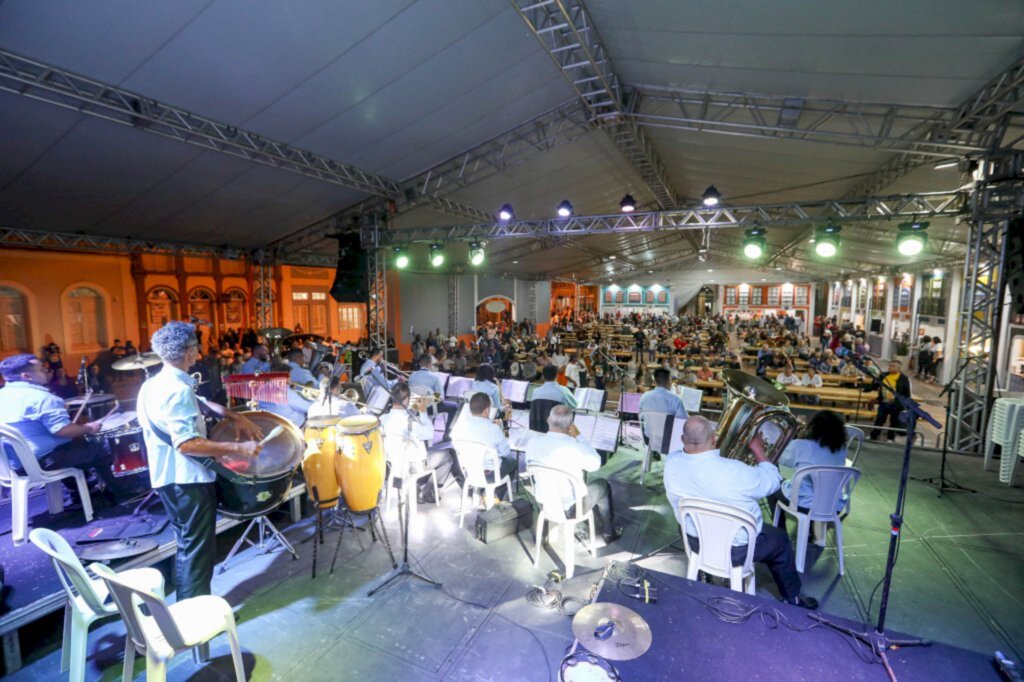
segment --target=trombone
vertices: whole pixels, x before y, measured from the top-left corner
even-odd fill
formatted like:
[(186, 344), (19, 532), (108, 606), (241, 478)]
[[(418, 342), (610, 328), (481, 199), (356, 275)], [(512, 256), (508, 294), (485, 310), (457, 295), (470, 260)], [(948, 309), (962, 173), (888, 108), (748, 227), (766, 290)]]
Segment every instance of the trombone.
[[(312, 387), (307, 385), (289, 381), (289, 386), (298, 392), (306, 399), (314, 402), (318, 402), (322, 400), (325, 394), (325, 389)], [(337, 399), (349, 402), (360, 407), (367, 407), (367, 403), (358, 400), (359, 394), (354, 388), (345, 389), (340, 395), (335, 396)]]

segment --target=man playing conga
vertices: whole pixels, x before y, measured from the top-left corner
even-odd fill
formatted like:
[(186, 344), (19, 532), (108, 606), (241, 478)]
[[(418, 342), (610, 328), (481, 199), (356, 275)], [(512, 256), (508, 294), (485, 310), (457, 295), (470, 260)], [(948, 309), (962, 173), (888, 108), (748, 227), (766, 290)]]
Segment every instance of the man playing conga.
[[(193, 325), (173, 320), (155, 332), (151, 339), (151, 347), (163, 361), (163, 369), (144, 383), (138, 395), (137, 412), (147, 450), (150, 479), (170, 518), (178, 547), (175, 565), (175, 578), (178, 600), (210, 594), (215, 554), (215, 516), (216, 512), (215, 473), (203, 463), (205, 459), (226, 455), (256, 457), (262, 446), (257, 442), (262, 436), (258, 427), (244, 416), (196, 396), (193, 390), (193, 379), (186, 371), (198, 358), (198, 343)], [(235, 423), (238, 442), (216, 442), (207, 439), (205, 422), (200, 410), (201, 404), (216, 416), (229, 419)]]

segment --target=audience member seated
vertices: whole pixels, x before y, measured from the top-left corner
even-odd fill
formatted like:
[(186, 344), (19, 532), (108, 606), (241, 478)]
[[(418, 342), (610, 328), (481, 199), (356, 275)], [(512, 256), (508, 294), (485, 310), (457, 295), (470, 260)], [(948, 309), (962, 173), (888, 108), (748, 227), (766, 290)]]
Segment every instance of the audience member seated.
[[(570, 408), (560, 404), (551, 410), (548, 419), (549, 430), (546, 434), (532, 438), (527, 445), (525, 456), (527, 466), (533, 464), (551, 467), (585, 480), (585, 472), (594, 472), (601, 467), (601, 456), (579, 433), (573, 423), (574, 414)], [(587, 482), (587, 495), (580, 508), (593, 509), (596, 528), (608, 545), (619, 537), (622, 531), (615, 523), (612, 497), (609, 483), (603, 478), (593, 478)], [(571, 492), (565, 496), (565, 509), (569, 510), (572, 505)]]
[[(498, 461), (485, 461), (485, 470), (490, 481), (498, 480), (515, 472), (517, 468), (517, 461), (511, 452), (508, 441), (498, 423), (489, 419), (489, 411), (492, 406), (490, 399), (485, 392), (476, 392), (469, 401), (469, 415), (463, 415), (453, 426), (451, 436), (453, 441), (465, 440), (484, 444), (493, 447), (498, 456)], [(506, 485), (495, 490), (499, 499), (507, 499)]]
[[(778, 468), (763, 457), (763, 447), (752, 446), (757, 465), (750, 466), (738, 460), (721, 457), (715, 443), (715, 433), (710, 423), (701, 416), (693, 416), (685, 422), (682, 435), (683, 452), (669, 455), (665, 464), (664, 481), (667, 498), (679, 521), (679, 501), (683, 498), (705, 499), (734, 506), (751, 514), (756, 522), (757, 537), (751, 538), (742, 530), (733, 541), (733, 563), (738, 566), (744, 562), (749, 541), (755, 542), (754, 561), (765, 563), (772, 574), (783, 601), (813, 609), (817, 607), (817, 600), (800, 595), (801, 585), (788, 535), (781, 529), (763, 523), (760, 500), (779, 490), (781, 479)], [(688, 518), (685, 531), (686, 540), (693, 551), (700, 551), (696, 529)], [(758, 437), (753, 440), (760, 445)]]
[(781, 374), (777, 375), (775, 381), (784, 386), (797, 386), (801, 385), (801, 378), (794, 373), (791, 364), (787, 364)]

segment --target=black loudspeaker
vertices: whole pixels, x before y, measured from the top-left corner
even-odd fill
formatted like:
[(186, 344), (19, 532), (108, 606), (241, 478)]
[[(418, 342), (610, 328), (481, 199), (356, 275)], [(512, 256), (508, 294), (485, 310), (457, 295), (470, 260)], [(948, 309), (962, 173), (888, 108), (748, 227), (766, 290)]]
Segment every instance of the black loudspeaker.
[(358, 232), (354, 232), (335, 236), (339, 241), (339, 252), (335, 278), (329, 293), (337, 302), (364, 303), (368, 300), (369, 290), (367, 277), (368, 261), (368, 254), (362, 249)]
[(1009, 222), (1008, 228), (1006, 264), (1007, 285), (1011, 299), (1011, 309), (1014, 314), (1020, 315), (1024, 314), (1024, 218), (1019, 218)]

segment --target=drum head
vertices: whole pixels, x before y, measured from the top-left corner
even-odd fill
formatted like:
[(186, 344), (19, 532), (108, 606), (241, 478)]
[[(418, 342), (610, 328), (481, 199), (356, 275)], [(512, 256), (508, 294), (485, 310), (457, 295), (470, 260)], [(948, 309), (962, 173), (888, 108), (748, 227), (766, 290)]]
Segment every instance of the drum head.
[(101, 423), (101, 433), (105, 433), (109, 432), (118, 431), (130, 426), (137, 426), (136, 411), (127, 411), (112, 415), (104, 419)]
[(104, 394), (96, 393), (89, 396), (82, 396), (71, 398), (65, 400), (65, 405), (68, 409), (77, 408), (83, 403), (90, 404), (106, 404), (114, 402), (116, 398), (113, 394)]
[[(301, 433), (295, 425), (285, 418), (269, 412), (259, 411), (241, 412), (258, 426), (264, 434), (269, 434), (276, 426), (283, 426), (283, 431), (264, 446), (257, 457), (251, 460), (240, 456), (226, 456), (217, 458), (218, 463), (238, 476), (249, 478), (274, 478), (294, 470), (301, 462), (305, 447), (305, 443)], [(228, 420), (223, 420), (214, 427), (209, 440), (220, 442), (237, 441), (234, 424)]]
[(339, 420), (336, 425), (336, 429), (339, 433), (350, 434), (357, 434), (364, 433), (378, 427), (380, 422), (377, 417), (370, 415), (354, 415)]

